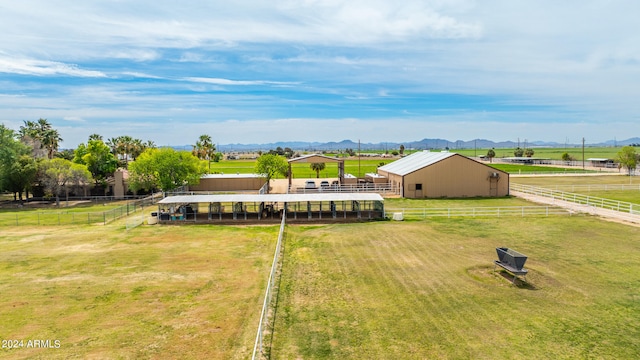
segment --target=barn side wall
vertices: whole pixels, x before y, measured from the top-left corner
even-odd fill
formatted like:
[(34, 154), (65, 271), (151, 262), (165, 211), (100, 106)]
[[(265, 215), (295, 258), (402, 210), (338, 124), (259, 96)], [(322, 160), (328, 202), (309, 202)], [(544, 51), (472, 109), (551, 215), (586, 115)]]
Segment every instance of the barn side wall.
[[(409, 198), (436, 198), (447, 197), (452, 198), (475, 197), (501, 197), (509, 194), (509, 178), (508, 174), (494, 169), (488, 166), (462, 156), (453, 156), (444, 160), (421, 169), (405, 176), (403, 181), (404, 197)], [(498, 177), (492, 177), (492, 173), (497, 173)]]
[(265, 183), (264, 179), (256, 177), (257, 178), (202, 178), (198, 185), (189, 186), (189, 191), (236, 191), (255, 190), (259, 190)]

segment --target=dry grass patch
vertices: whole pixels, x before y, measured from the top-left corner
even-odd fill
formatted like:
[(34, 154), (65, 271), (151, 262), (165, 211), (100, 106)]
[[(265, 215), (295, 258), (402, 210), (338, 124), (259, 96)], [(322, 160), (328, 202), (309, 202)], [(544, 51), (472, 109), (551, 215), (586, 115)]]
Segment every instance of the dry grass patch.
[[(425, 221), (337, 225), (325, 227), (289, 227), (272, 353), (274, 358), (332, 359), (415, 359), (448, 358), (454, 359), (537, 358), (571, 359), (580, 358), (632, 358), (640, 352), (640, 333), (633, 319), (640, 317), (640, 259), (633, 255), (640, 253), (640, 236), (635, 228), (601, 221), (591, 217), (551, 217), (547, 218), (473, 219), (437, 219)], [(497, 246), (510, 246), (528, 255), (529, 283), (516, 287), (498, 271), (492, 271)]]
[(71, 227), (59, 226), (30, 228), (4, 227), (0, 239), (0, 278), (0, 302), (5, 305), (0, 310), (0, 334), (3, 339), (43, 339), (60, 340), (60, 349), (1, 349), (0, 355), (15, 358), (195, 358), (246, 359), (251, 352), (261, 305), (261, 300), (277, 235), (277, 227), (241, 227), (183, 226), (177, 227), (143, 226), (127, 232), (116, 226), (99, 227), (91, 226)]

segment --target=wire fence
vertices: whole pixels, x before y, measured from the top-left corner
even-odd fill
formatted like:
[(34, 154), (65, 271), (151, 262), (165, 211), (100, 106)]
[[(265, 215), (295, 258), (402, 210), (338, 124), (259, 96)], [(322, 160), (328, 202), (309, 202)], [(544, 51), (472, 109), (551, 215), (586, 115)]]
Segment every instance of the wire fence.
[(123, 205), (109, 210), (101, 211), (84, 212), (76, 211), (42, 211), (22, 210), (7, 212), (0, 212), (0, 226), (32, 226), (71, 225), (94, 224), (107, 224), (126, 216), (137, 213), (154, 204), (161, 198), (162, 194), (158, 193), (142, 199), (130, 201)]
[(448, 208), (386, 208), (385, 211), (388, 214), (402, 214), (402, 219), (424, 219), (438, 217), (450, 218), (455, 217), (497, 217), (518, 216), (522, 217), (533, 216), (568, 215), (572, 214), (568, 210), (558, 206), (516, 206), (512, 207), (470, 207)]
[(263, 359), (270, 359), (270, 343), (265, 345), (265, 339), (272, 333), (273, 327), (273, 322), (275, 315), (275, 311), (277, 300), (273, 298), (274, 294), (277, 290), (276, 278), (282, 266), (281, 258), (282, 250), (285, 234), (285, 228), (286, 216), (283, 216), (281, 223), (277, 242), (271, 269), (266, 290), (255, 342), (252, 356), (252, 360)]
[(578, 204), (616, 211), (636, 215), (640, 215), (640, 205), (628, 202), (621, 201), (574, 193), (556, 190), (534, 186), (517, 184), (511, 184), (510, 188), (513, 190), (528, 194), (550, 198), (550, 199), (566, 201)]

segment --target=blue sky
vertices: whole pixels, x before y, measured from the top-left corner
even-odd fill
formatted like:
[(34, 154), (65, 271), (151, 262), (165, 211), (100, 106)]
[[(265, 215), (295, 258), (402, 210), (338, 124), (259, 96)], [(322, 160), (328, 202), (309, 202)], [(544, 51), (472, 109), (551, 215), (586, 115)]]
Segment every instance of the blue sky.
[(640, 2), (631, 0), (536, 1), (458, 0), (413, 1), (361, 0), (183, 1), (23, 1), (0, 1), (0, 123), (17, 130), (24, 120), (48, 119), (63, 137), (62, 147), (73, 148), (94, 132), (109, 138), (125, 134), (161, 145), (194, 144), (200, 134), (208, 134), (219, 144), (289, 141), (328, 141), (399, 142), (440, 137), (451, 141), (481, 138), (497, 141), (521, 139), (579, 143), (582, 137), (589, 143), (640, 136)]

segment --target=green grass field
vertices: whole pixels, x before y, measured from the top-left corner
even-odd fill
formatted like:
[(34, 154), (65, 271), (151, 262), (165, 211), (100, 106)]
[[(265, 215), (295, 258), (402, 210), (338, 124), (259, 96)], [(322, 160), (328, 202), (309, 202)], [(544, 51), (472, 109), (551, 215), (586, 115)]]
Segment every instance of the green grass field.
[[(233, 173), (246, 174), (255, 172), (255, 161), (251, 160), (226, 160), (216, 163), (211, 163), (211, 172), (216, 173), (235, 174)], [(368, 159), (362, 159), (359, 161), (356, 159), (345, 160), (345, 172), (357, 176), (359, 172), (363, 178), (366, 173), (377, 172), (377, 166), (381, 163), (388, 163), (392, 161), (391, 159), (378, 160)], [(310, 164), (298, 163), (292, 164), (292, 171), (295, 178), (316, 178), (316, 172), (310, 169)], [(320, 177), (327, 178), (333, 178), (338, 177), (338, 165), (333, 163), (327, 163), (325, 170), (320, 172)]]
[[(265, 287), (279, 227), (142, 226), (127, 232), (120, 226), (1, 227), (0, 237), (0, 339), (24, 340), (24, 348), (0, 349), (0, 358), (23, 359), (115, 358), (142, 359), (149, 358), (248, 359), (252, 351)], [(59, 340), (59, 348), (48, 349), (26, 348), (27, 341), (34, 340)]]
[[(133, 202), (122, 201), (94, 202), (69, 202), (61, 201), (60, 207), (55, 206), (55, 203), (47, 204), (33, 203), (26, 203), (21, 207), (13, 203), (9, 206), (5, 204), (5, 208), (0, 208), (0, 226), (58, 225), (85, 224), (104, 224), (126, 215), (137, 212), (139, 215), (144, 208), (138, 205), (134, 206)], [(154, 205), (151, 209), (158, 209)]]
[[(583, 151), (581, 147), (570, 147), (566, 148), (533, 148), (534, 152), (534, 157), (543, 158), (547, 158), (557, 160), (562, 160), (562, 155), (566, 152), (571, 156), (578, 160), (582, 160), (583, 156)], [(602, 158), (615, 159), (617, 154), (621, 149), (623, 147), (587, 147), (584, 148), (584, 158)], [(477, 156), (486, 155), (489, 149), (451, 149), (450, 151), (458, 153), (467, 156)], [(512, 157), (515, 149), (497, 148), (499, 149), (494, 149), (497, 157)], [(636, 152), (640, 150), (640, 148), (636, 148)], [(520, 146), (524, 148), (524, 144)]]
[[(273, 358), (336, 359), (486, 359), (509, 358), (547, 359), (633, 359), (640, 353), (640, 331), (635, 321), (640, 315), (640, 257), (630, 255), (640, 252), (640, 234), (636, 228), (582, 216), (572, 217), (438, 220), (346, 225), (289, 227), (272, 351)], [(526, 266), (530, 272), (527, 285), (512, 286), (509, 277), (492, 270), (497, 246), (511, 247), (529, 256)]]
[[(640, 177), (636, 176), (626, 176), (615, 175), (611, 176), (582, 176), (560, 177), (547, 177), (543, 176), (529, 177), (513, 177), (509, 180), (513, 183), (537, 186), (557, 190), (603, 198), (640, 204)], [(616, 189), (616, 185), (628, 185), (630, 189), (622, 190)], [(612, 189), (602, 189), (605, 185)]]
[(495, 163), (491, 163), (487, 165), (506, 172), (512, 174), (525, 174), (529, 173), (542, 174), (549, 173), (564, 174), (592, 172), (594, 171), (584, 170), (582, 168), (570, 167), (541, 166), (535, 165), (523, 165), (513, 164)]
[[(494, 163), (488, 165), (510, 173), (580, 173), (585, 171), (580, 168), (525, 165)], [(376, 173), (378, 165), (390, 163), (397, 159), (363, 159), (351, 158), (345, 160), (345, 172), (362, 178), (367, 173)], [(226, 160), (216, 163), (211, 163), (211, 173), (219, 173), (232, 174), (236, 173), (243, 174), (254, 173), (255, 161), (251, 160)], [(316, 178), (316, 172), (310, 169), (310, 165), (298, 163), (292, 165), (292, 171), (295, 178)], [(338, 168), (337, 164), (327, 163), (325, 170), (320, 172), (320, 178), (334, 178), (338, 177)]]
[(526, 206), (532, 206), (531, 202), (515, 197), (507, 196), (509, 197), (493, 198), (472, 198), (450, 199), (445, 198), (439, 199), (418, 199), (396, 198), (391, 198), (385, 199), (385, 209), (404, 209), (427, 208), (435, 208), (486, 207), (503, 207)]
[[(635, 227), (602, 221), (590, 216), (539, 216), (498, 218), (434, 218), (413, 221), (288, 227), (271, 355), (273, 359), (454, 358), (492, 359), (496, 358), (611, 359), (635, 358), (640, 351), (640, 331), (634, 319), (640, 318), (640, 259), (640, 234)], [(141, 226), (125, 232), (123, 219), (107, 225), (0, 226), (0, 340), (60, 340), (60, 349), (0, 349), (0, 358), (158, 358), (247, 359), (251, 353), (278, 226)], [(386, 209), (525, 206), (532, 204), (512, 196), (494, 199), (386, 199)], [(527, 284), (512, 287), (509, 276), (492, 270), (496, 246), (509, 246), (529, 256)], [(627, 183), (630, 179), (624, 176), (512, 177), (512, 182), (541, 186)], [(106, 206), (96, 204), (77, 208), (82, 211)], [(8, 209), (2, 214), (11, 217), (17, 210)]]
[(627, 184), (640, 185), (640, 177), (636, 176), (631, 177), (622, 175), (603, 175), (601, 176), (541, 176), (519, 177), (511, 177), (510, 181), (515, 183), (547, 187), (553, 187), (557, 185), (590, 185), (613, 184)]

